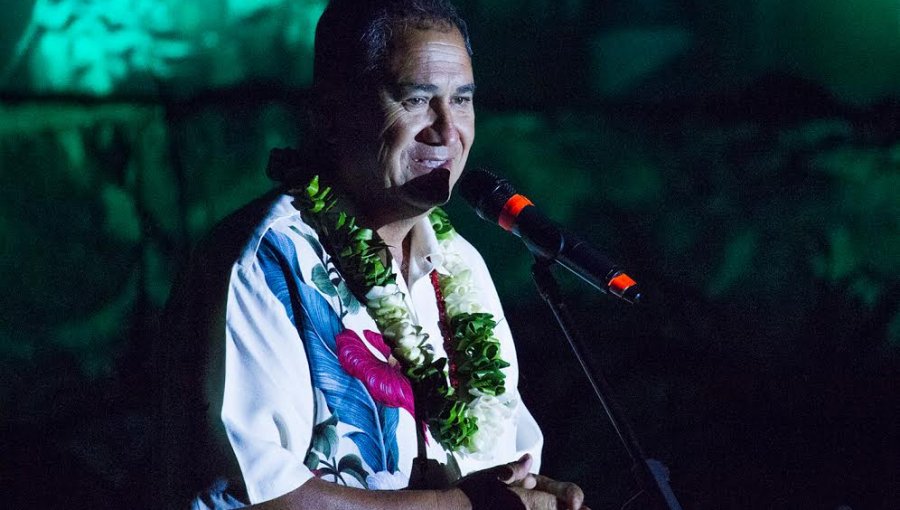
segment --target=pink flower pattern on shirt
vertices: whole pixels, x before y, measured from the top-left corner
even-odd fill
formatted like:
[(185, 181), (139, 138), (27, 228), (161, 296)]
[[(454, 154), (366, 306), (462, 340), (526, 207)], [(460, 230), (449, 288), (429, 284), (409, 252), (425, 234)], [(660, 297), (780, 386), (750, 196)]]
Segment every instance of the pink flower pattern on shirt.
[(346, 329), (335, 337), (340, 365), (351, 375), (362, 382), (374, 400), (389, 407), (402, 408), (414, 416), (414, 399), (411, 385), (398, 362), (392, 355), (381, 334), (368, 330), (363, 332), (367, 342), (381, 354), (388, 361), (383, 361), (373, 354), (356, 332)]

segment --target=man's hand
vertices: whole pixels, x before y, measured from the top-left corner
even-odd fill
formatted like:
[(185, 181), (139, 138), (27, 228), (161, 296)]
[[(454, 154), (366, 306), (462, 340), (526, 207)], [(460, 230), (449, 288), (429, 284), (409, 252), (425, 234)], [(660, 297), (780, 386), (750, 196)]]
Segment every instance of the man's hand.
[(521, 486), (513, 486), (509, 488), (518, 495), (529, 510), (559, 510), (563, 509), (572, 510), (590, 510), (584, 503), (584, 493), (576, 484), (568, 482), (560, 482), (541, 475), (530, 475)]
[(527, 454), (517, 461), (485, 470), (469, 475), (469, 477), (479, 477), (486, 476), (495, 477), (507, 485), (509, 490), (518, 496), (524, 506), (528, 510), (591, 510), (583, 504), (584, 498), (583, 491), (573, 483), (556, 481), (547, 477), (530, 473), (532, 462), (531, 456)]

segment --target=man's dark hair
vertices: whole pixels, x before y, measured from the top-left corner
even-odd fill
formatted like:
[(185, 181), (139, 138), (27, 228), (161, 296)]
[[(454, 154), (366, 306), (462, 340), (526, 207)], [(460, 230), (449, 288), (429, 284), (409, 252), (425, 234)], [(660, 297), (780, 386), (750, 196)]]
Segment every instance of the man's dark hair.
[(316, 30), (313, 78), (313, 90), (318, 99), (333, 91), (379, 83), (393, 34), (404, 27), (424, 29), (458, 29), (464, 39), (468, 53), (472, 53), (466, 22), (459, 16), (455, 7), (447, 0), (332, 0), (321, 17)]

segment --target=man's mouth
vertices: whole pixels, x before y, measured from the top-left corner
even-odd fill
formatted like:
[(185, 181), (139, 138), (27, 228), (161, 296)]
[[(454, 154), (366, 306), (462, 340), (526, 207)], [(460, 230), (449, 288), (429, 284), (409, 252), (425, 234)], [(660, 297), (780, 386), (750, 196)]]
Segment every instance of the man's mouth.
[(452, 160), (444, 159), (434, 159), (427, 158), (423, 159), (413, 159), (417, 165), (433, 169), (438, 168), (448, 168), (451, 164)]

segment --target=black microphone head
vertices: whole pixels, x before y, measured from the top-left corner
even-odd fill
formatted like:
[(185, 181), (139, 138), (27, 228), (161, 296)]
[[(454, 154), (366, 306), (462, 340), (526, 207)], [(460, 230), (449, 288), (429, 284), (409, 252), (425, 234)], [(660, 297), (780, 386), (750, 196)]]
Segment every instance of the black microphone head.
[(475, 169), (466, 172), (462, 175), (459, 185), (460, 193), (481, 218), (496, 223), (504, 206), (511, 197), (517, 193), (508, 181), (482, 169)]

